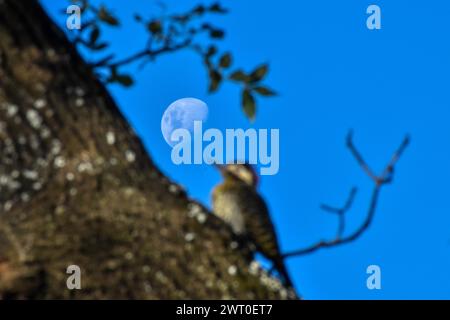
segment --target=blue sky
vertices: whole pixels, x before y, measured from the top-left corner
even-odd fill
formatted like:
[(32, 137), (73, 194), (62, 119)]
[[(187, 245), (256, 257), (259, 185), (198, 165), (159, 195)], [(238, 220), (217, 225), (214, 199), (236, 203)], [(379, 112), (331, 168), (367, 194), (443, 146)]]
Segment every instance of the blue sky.
[[(348, 231), (353, 230), (363, 221), (373, 185), (356, 164), (345, 147), (344, 140), (349, 128), (355, 129), (355, 141), (373, 168), (381, 170), (406, 133), (411, 133), (412, 143), (398, 165), (394, 184), (383, 189), (374, 223), (362, 238), (351, 244), (288, 260), (287, 264), (299, 292), (307, 299), (450, 299), (450, 203), (449, 199), (450, 163), (450, 49), (448, 15), (450, 11), (450, 3), (444, 0), (348, 1), (222, 1), (231, 10), (229, 15), (215, 19), (216, 23), (226, 29), (228, 35), (219, 48), (235, 52), (235, 65), (250, 69), (260, 62), (270, 62), (271, 69), (267, 82), (280, 93), (279, 97), (260, 100), (256, 123), (250, 124), (241, 111), (237, 87), (227, 83), (217, 94), (208, 96), (205, 70), (199, 58), (189, 51), (162, 57), (142, 70), (133, 65), (126, 70), (136, 73), (136, 85), (129, 89), (111, 85), (110, 90), (123, 111), (145, 143), (152, 157), (165, 173), (186, 187), (191, 196), (209, 204), (210, 189), (221, 180), (215, 169), (206, 165), (176, 166), (170, 160), (170, 149), (161, 134), (160, 127), (161, 116), (170, 103), (182, 97), (197, 97), (209, 105), (208, 127), (220, 128), (280, 128), (280, 170), (277, 175), (262, 177), (261, 190), (271, 210), (283, 251), (301, 248), (324, 238), (332, 237), (336, 229), (336, 218), (318, 209), (321, 202), (340, 205), (353, 185), (360, 188), (353, 210), (349, 212)], [(154, 2), (146, 1), (140, 4), (119, 0), (106, 2), (122, 20), (124, 27), (117, 30), (109, 29), (105, 36), (112, 41), (112, 49), (120, 56), (142, 48), (146, 35), (131, 17), (135, 11), (143, 15), (154, 13)], [(371, 4), (380, 5), (382, 12), (382, 30), (371, 31), (366, 28), (366, 8)], [(373, 264), (380, 265), (382, 274), (382, 290), (366, 289), (366, 267)], [(65, 25), (65, 17), (57, 13), (63, 2), (43, 1), (60, 25)], [(178, 11), (192, 7), (197, 1), (171, 1), (166, 1), (170, 10)]]

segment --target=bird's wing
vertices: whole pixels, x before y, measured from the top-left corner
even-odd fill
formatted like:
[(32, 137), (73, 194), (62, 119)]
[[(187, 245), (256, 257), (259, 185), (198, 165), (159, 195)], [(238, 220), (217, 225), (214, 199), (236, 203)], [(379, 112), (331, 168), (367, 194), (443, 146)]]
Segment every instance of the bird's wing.
[(249, 238), (253, 241), (257, 248), (257, 250), (271, 260), (277, 260), (280, 256), (279, 247), (274, 227), (266, 204), (263, 198), (252, 188), (244, 186), (240, 190), (239, 194), (243, 201), (249, 202), (245, 209), (247, 211), (244, 215), (246, 228)]
[(219, 185), (213, 190), (212, 197), (213, 213), (229, 224), (235, 234), (241, 235), (246, 232), (245, 227), (245, 223), (244, 218), (242, 215), (242, 210), (239, 206), (239, 199), (235, 198), (240, 195), (234, 190), (230, 186), (224, 185)]

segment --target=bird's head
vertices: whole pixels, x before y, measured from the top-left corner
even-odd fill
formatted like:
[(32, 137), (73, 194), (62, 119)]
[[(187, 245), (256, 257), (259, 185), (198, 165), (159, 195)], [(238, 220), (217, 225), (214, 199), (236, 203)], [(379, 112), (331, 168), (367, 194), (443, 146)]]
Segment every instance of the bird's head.
[(258, 183), (258, 176), (254, 168), (249, 164), (228, 164), (224, 165), (216, 165), (222, 175), (225, 179), (229, 178), (238, 180), (250, 186), (256, 187)]

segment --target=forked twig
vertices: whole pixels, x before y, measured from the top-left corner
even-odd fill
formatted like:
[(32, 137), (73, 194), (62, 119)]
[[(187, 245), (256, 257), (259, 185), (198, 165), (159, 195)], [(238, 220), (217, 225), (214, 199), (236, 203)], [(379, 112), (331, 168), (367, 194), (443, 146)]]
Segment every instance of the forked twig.
[(338, 215), (339, 223), (338, 230), (336, 235), (336, 239), (340, 239), (343, 235), (345, 230), (345, 214), (350, 210), (352, 206), (357, 192), (357, 188), (353, 187), (349, 194), (349, 195), (345, 204), (342, 208), (337, 208), (324, 204), (321, 205), (321, 209), (327, 212), (336, 214)]
[(383, 186), (392, 182), (393, 178), (394, 168), (410, 142), (410, 138), (407, 134), (399, 147), (394, 153), (390, 161), (380, 175), (376, 175), (364, 159), (361, 154), (355, 146), (353, 142), (353, 134), (351, 131), (347, 137), (347, 147), (355, 158), (359, 165), (374, 183), (373, 191), (366, 218), (360, 227), (348, 236), (344, 236), (345, 228), (345, 218), (346, 214), (351, 208), (358, 189), (353, 188), (345, 204), (342, 208), (336, 208), (325, 205), (320, 206), (325, 211), (337, 214), (339, 218), (339, 224), (338, 231), (335, 238), (331, 240), (324, 240), (305, 248), (286, 253), (283, 258), (305, 255), (316, 251), (322, 248), (328, 248), (352, 242), (360, 237), (368, 228), (372, 223), (376, 210), (380, 193)]

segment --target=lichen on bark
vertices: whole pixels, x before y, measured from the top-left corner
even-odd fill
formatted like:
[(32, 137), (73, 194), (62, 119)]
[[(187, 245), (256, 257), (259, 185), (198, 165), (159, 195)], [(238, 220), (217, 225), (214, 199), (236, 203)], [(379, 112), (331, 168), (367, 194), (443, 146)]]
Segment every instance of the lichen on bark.
[[(48, 17), (36, 0), (0, 0), (0, 280), (0, 298), (68, 298), (87, 299), (119, 298), (150, 299), (257, 298), (261, 299), (296, 298), (294, 294), (256, 265), (245, 246), (239, 246), (231, 230), (199, 204), (189, 199), (185, 192), (161, 173), (149, 157), (141, 142), (120, 112), (110, 95), (62, 32)], [(66, 268), (73, 264), (80, 266), (82, 273), (82, 290), (68, 290)]]

